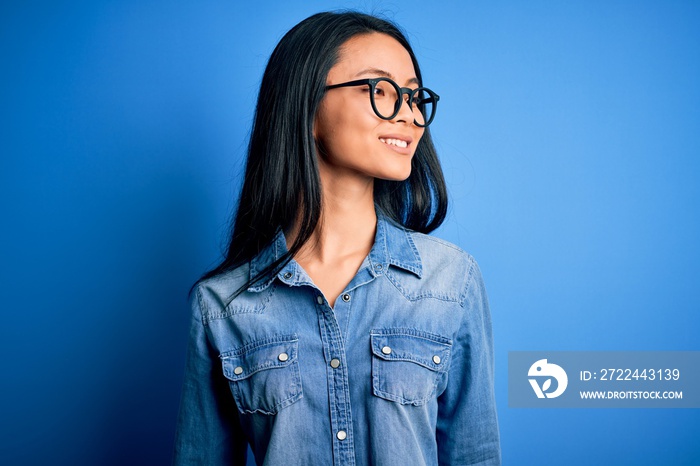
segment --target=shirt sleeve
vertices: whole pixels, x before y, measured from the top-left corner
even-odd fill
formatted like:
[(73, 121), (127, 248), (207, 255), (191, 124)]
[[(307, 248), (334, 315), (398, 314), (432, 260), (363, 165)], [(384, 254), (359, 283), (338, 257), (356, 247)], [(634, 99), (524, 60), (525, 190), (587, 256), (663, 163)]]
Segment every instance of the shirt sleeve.
[(439, 465), (501, 465), (500, 441), (494, 391), (494, 362), (491, 318), (488, 301), (481, 273), (475, 261), (470, 256), (470, 262), (463, 302), (463, 313), (460, 327), (454, 340), (447, 387), (438, 399), (438, 416), (436, 438), (438, 446)]
[(246, 464), (247, 442), (239, 422), (238, 411), (230, 391), (228, 383), (223, 374), (217, 353), (210, 344), (202, 317), (202, 309), (203, 305), (201, 291), (197, 288), (192, 305), (193, 311), (186, 359), (185, 374), (175, 440), (174, 465), (241, 465)]

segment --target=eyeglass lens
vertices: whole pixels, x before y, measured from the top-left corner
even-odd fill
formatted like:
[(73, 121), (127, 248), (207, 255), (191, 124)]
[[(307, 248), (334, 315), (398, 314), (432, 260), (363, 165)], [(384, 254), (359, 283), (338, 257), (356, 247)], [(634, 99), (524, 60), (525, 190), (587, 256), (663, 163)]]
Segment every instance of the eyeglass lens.
[[(373, 99), (375, 109), (379, 116), (385, 119), (390, 119), (396, 116), (405, 99), (402, 94), (401, 102), (398, 97), (400, 90), (396, 84), (388, 80), (381, 79), (376, 82), (374, 91), (371, 95)], [(415, 124), (421, 126), (431, 122), (435, 108), (435, 100), (424, 88), (420, 88), (411, 94), (412, 98), (412, 109), (414, 113)]]

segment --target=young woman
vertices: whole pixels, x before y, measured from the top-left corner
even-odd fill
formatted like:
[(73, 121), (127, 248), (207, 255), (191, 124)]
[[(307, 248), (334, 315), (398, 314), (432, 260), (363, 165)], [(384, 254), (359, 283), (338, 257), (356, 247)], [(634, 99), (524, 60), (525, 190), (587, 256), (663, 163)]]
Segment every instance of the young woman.
[(471, 256), (451, 244), (425, 234), (442, 224), (448, 203), (441, 170), (427, 127), (433, 120), (439, 97), (424, 86), (416, 58), (404, 35), (390, 22), (360, 13), (321, 13), (306, 19), (289, 31), (274, 50), (263, 76), (249, 150), (245, 176), (226, 259), (199, 281), (194, 290), (192, 326), (176, 443), (176, 464), (244, 464), (248, 444), (258, 465), (427, 465), (500, 464), (500, 448), (493, 385), (493, 357), (490, 312), (480, 272)]

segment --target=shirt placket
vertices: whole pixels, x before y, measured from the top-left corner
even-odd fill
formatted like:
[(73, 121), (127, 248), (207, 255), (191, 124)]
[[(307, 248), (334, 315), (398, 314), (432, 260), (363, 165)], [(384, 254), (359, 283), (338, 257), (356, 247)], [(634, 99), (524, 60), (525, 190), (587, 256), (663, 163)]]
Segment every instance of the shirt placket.
[(316, 299), (316, 305), (326, 364), (328, 392), (329, 392), (331, 436), (333, 444), (333, 450), (334, 466), (346, 466), (355, 465), (355, 459), (349, 384), (344, 343), (340, 326), (333, 310), (323, 296), (317, 292)]

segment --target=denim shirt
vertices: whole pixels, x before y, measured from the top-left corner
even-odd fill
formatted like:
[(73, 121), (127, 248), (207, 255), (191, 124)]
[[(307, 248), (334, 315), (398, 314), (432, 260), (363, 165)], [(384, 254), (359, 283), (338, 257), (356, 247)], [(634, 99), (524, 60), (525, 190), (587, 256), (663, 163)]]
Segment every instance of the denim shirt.
[(287, 250), (282, 232), (249, 263), (230, 272), (201, 282), (196, 288), (183, 391), (175, 447), (175, 464), (199, 465), (244, 464), (248, 442), (258, 465), (386, 465), (500, 465), (501, 455), (494, 392), (494, 372), (491, 318), (481, 272), (472, 257), (450, 243), (402, 228), (379, 215), (373, 248), (332, 308), (299, 263), (292, 260), (270, 280), (249, 288), (229, 303), (232, 293)]

